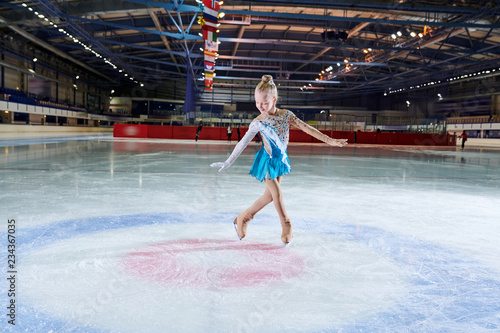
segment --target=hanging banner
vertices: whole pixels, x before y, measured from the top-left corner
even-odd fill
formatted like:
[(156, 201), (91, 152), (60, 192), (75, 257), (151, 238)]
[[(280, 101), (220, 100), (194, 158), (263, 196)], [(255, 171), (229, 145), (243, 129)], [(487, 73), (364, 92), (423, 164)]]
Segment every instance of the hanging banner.
[(215, 0), (205, 0), (200, 4), (200, 8), (203, 13), (203, 15), (198, 18), (198, 23), (201, 25), (203, 33), (203, 38), (205, 41), (204, 55), (205, 85), (205, 90), (211, 91), (213, 88), (213, 80), (215, 68), (215, 57), (217, 56), (218, 48), (218, 28), (219, 24), (218, 21), (220, 6), (219, 2)]

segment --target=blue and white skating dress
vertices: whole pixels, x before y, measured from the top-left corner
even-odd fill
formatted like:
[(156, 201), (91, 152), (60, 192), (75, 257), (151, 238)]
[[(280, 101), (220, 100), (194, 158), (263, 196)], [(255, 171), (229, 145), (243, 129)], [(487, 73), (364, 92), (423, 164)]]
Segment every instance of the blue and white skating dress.
[(289, 140), (289, 132), (290, 124), (298, 118), (289, 110), (280, 110), (280, 114), (260, 120), (256, 119), (251, 123), (248, 130), (244, 136), (234, 149), (232, 153), (225, 162), (212, 163), (211, 167), (221, 167), (219, 172), (231, 166), (259, 131), (263, 142), (262, 147), (256, 155), (254, 162), (250, 171), (250, 174), (255, 177), (261, 182), (265, 179), (273, 179), (292, 172), (287, 154), (287, 147)]
[(268, 118), (261, 120), (256, 120), (259, 124), (259, 129), (263, 142), (262, 147), (256, 155), (251, 169), (250, 174), (262, 182), (265, 179), (273, 179), (287, 174), (291, 172), (291, 168), (287, 153), (287, 147), (289, 140), (289, 133), (290, 123), (294, 121), (296, 117), (290, 110), (283, 110), (284, 112), (277, 116)]

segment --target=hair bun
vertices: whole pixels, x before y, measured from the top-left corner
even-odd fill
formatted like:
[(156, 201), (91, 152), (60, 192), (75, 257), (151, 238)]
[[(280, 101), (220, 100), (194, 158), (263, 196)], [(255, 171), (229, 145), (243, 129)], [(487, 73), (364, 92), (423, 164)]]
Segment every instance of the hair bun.
[(263, 75), (262, 78), (262, 82), (268, 83), (273, 81), (273, 77), (270, 75)]

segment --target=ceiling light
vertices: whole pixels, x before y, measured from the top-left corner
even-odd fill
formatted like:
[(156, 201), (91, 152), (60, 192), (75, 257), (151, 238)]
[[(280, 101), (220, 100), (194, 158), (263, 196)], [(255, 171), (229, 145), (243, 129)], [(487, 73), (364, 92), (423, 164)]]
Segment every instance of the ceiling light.
[(415, 37), (418, 35), (414, 32), (411, 32), (410, 35), (411, 37)]
[(396, 34), (393, 34), (391, 35), (392, 39), (396, 39), (397, 38)]

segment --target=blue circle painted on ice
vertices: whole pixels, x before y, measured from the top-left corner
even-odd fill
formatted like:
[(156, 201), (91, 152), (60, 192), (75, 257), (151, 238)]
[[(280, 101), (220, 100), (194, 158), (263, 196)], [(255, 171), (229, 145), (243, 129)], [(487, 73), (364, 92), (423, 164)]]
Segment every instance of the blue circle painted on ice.
[[(337, 236), (342, 239), (367, 246), (380, 255), (391, 260), (405, 272), (409, 281), (406, 295), (391, 307), (368, 318), (340, 327), (326, 327), (320, 332), (387, 332), (413, 331), (452, 332), (491, 332), (500, 330), (500, 284), (498, 274), (465, 254), (422, 240), (389, 232), (383, 229), (330, 222), (304, 221), (309, 227), (309, 231)], [(160, 213), (86, 218), (70, 220), (32, 228), (19, 228), (16, 232), (17, 252), (21, 258), (36, 250), (62, 240), (106, 230), (120, 229), (147, 225), (189, 223), (193, 221), (204, 223), (212, 223), (216, 221), (232, 221), (234, 213), (200, 214)], [(17, 322), (15, 327), (7, 327), (12, 331), (47, 332), (51, 330), (57, 332), (107, 332), (95, 328), (64, 322), (54, 317), (42, 314), (22, 302), (17, 305)], [(320, 230), (314, 226), (328, 224), (328, 231)], [(2, 304), (7, 304), (7, 293), (1, 293)]]

